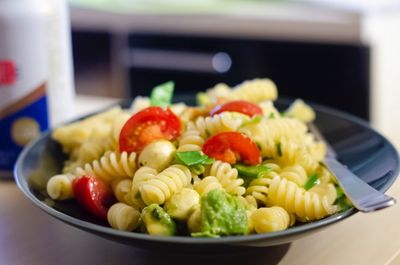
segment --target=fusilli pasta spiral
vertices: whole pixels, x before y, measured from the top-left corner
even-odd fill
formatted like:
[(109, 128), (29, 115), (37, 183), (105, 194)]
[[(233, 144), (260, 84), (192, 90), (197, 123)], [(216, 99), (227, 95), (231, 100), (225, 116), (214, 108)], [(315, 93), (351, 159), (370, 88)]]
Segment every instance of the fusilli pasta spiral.
[(196, 130), (189, 130), (182, 134), (182, 135), (179, 141), (179, 146), (177, 150), (178, 152), (193, 151), (201, 151), (203, 145), (205, 141), (203, 137), (201, 135), (200, 131)]
[(302, 188), (298, 187), (295, 183), (285, 179), (281, 179), (280, 177), (275, 177), (270, 184), (268, 194), (268, 206), (280, 206), (290, 213), (294, 214), (302, 221), (310, 221), (320, 219), (337, 211), (337, 207), (331, 204), (327, 196), (320, 196), (316, 193), (306, 191)]
[(126, 231), (132, 231), (136, 229), (139, 224), (140, 214), (140, 212), (136, 209), (126, 204), (119, 202), (111, 206), (107, 213), (107, 219), (110, 226), (116, 229)]
[(132, 179), (128, 178), (123, 178), (125, 179), (117, 179), (112, 182), (112, 187), (114, 194), (118, 201), (129, 205), (133, 205), (131, 192), (132, 188)]
[(236, 168), (232, 168), (230, 164), (217, 160), (211, 166), (209, 170), (205, 173), (206, 175), (215, 176), (218, 180), (222, 186), (225, 191), (230, 194), (240, 196), (244, 194), (246, 189), (242, 186), (245, 180), (238, 178), (238, 172)]
[(284, 230), (288, 228), (291, 222), (291, 219), (289, 214), (284, 208), (277, 206), (267, 208), (263, 207), (256, 210), (252, 213), (250, 218), (254, 227), (254, 229), (257, 233), (261, 233), (274, 232)]
[(58, 175), (52, 176), (47, 183), (47, 187), (46, 187), (48, 195), (53, 199), (60, 200), (64, 200), (69, 199), (74, 197), (73, 191), (72, 188), (72, 182), (77, 177), (71, 174), (60, 174)]
[(280, 177), (283, 178), (287, 179), (295, 183), (300, 187), (304, 186), (304, 185), (307, 180), (308, 179), (307, 174), (303, 167), (299, 165), (294, 165), (292, 166), (284, 167), (280, 173)]
[(124, 178), (128, 177), (132, 178), (135, 172), (137, 167), (136, 162), (136, 153), (133, 152), (129, 154), (125, 152), (120, 153), (116, 152), (108, 152), (98, 160), (93, 161), (91, 164), (87, 163), (84, 167), (80, 167), (76, 169), (76, 175), (80, 176), (85, 175), (97, 176), (108, 182), (109, 182), (117, 178)]
[(234, 88), (231, 93), (228, 94), (224, 97), (229, 100), (244, 100), (256, 103), (267, 100), (275, 100), (278, 94), (276, 86), (270, 79), (264, 78), (262, 79), (256, 79), (245, 81)]
[(189, 122), (187, 126), (188, 131), (196, 130), (200, 132), (200, 136), (204, 139), (222, 132), (236, 131), (240, 127), (243, 122), (249, 119), (249, 117), (245, 115), (239, 113), (231, 112), (223, 112), (223, 113), (215, 115), (211, 117), (199, 117), (193, 122)]
[(142, 184), (149, 180), (153, 178), (155, 178), (158, 173), (154, 168), (143, 166), (138, 169), (135, 173), (132, 180), (131, 197), (132, 204), (141, 209), (145, 206), (145, 204), (140, 195), (140, 188)]
[(276, 156), (276, 144), (280, 142), (283, 139), (290, 139), (290, 141), (297, 144), (301, 144), (305, 143), (305, 138), (307, 130), (306, 126), (300, 122), (294, 119), (290, 118), (283, 118), (279, 119), (264, 119), (258, 123), (246, 125), (239, 129), (239, 131), (247, 135), (260, 146), (263, 157), (267, 157), (271, 158)]
[(256, 205), (259, 207), (261, 205), (267, 205), (268, 199), (268, 194), (269, 188), (268, 188), (273, 178), (279, 176), (276, 172), (272, 171), (266, 174), (261, 178), (259, 178), (255, 179), (250, 182), (248, 187), (246, 190), (246, 197), (248, 201), (249, 201), (252, 196), (252, 201), (256, 201)]
[(154, 204), (162, 204), (166, 201), (175, 193), (191, 184), (192, 176), (190, 170), (186, 167), (182, 165), (172, 165), (164, 170), (155, 177), (141, 184), (139, 190), (142, 198), (146, 205)]
[(221, 184), (216, 177), (212, 176), (207, 176), (200, 181), (195, 183), (193, 187), (200, 195), (201, 196), (207, 193), (212, 190), (217, 189), (223, 189)]

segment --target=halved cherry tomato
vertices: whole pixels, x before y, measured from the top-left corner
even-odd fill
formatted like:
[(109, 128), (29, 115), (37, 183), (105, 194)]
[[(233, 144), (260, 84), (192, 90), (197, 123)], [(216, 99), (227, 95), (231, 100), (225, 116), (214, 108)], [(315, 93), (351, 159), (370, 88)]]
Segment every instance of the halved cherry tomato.
[(221, 105), (219, 105), (213, 108), (210, 113), (211, 116), (227, 111), (238, 112), (246, 115), (250, 117), (252, 117), (256, 115), (262, 115), (262, 109), (257, 105), (247, 101), (242, 100), (239, 100), (235, 101), (231, 101)]
[(168, 140), (174, 140), (180, 135), (182, 126), (180, 120), (169, 108), (165, 110), (160, 107), (153, 106), (155, 107), (149, 107), (133, 115), (125, 124), (121, 130), (119, 138), (119, 148), (120, 152), (126, 151), (128, 153), (142, 150), (146, 145), (157, 140), (165, 139)]
[(91, 176), (84, 176), (76, 178), (73, 182), (72, 185), (74, 196), (78, 203), (89, 212), (94, 215), (103, 219), (107, 219), (107, 212), (109, 207), (115, 202), (115, 198), (113, 194), (112, 189), (105, 183), (101, 179)]
[(241, 160), (245, 163), (251, 165), (258, 165), (261, 161), (261, 155), (260, 151), (257, 146), (250, 138), (243, 134), (238, 132), (223, 132), (216, 135), (207, 140), (203, 146), (202, 151), (207, 155), (213, 158), (226, 162), (230, 164), (235, 164), (237, 160)]

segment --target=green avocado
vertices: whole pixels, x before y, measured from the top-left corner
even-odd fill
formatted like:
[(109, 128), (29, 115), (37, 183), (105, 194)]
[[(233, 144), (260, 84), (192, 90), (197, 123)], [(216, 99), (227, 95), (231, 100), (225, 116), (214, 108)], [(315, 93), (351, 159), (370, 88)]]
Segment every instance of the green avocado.
[(176, 228), (175, 222), (173, 220), (159, 205), (155, 204), (151, 204), (143, 209), (141, 216), (141, 218), (144, 223), (146, 227), (147, 232), (152, 235), (171, 236), (175, 234)]
[(248, 220), (245, 208), (240, 201), (236, 197), (232, 196), (221, 190), (213, 190), (205, 194), (201, 199), (201, 232), (193, 233), (192, 236), (205, 237), (213, 237), (233, 235), (242, 235), (247, 233), (248, 229)]

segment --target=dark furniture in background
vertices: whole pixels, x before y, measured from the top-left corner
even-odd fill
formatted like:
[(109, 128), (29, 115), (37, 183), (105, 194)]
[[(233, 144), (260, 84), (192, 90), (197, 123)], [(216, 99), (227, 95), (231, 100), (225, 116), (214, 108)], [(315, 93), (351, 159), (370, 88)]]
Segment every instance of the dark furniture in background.
[[(282, 41), (269, 40), (214, 37), (184, 34), (180, 35), (152, 33), (132, 33), (118, 41), (123, 49), (118, 58), (113, 58), (107, 50), (113, 48), (109, 33), (74, 31), (73, 36), (75, 75), (77, 79), (86, 72), (90, 75), (91, 85), (85, 85), (109, 91), (101, 94), (107, 96), (121, 96), (116, 91), (123, 89), (122, 97), (142, 95), (148, 95), (154, 85), (171, 80), (176, 82), (176, 93), (185, 94), (194, 93), (213, 86), (220, 81), (233, 86), (247, 79), (258, 77), (269, 77), (277, 84), (280, 95), (288, 97), (299, 97), (347, 111), (365, 119), (369, 119), (370, 100), (369, 69), (369, 47), (355, 44), (333, 44), (310, 42)], [(116, 60), (121, 67), (116, 70), (126, 73), (124, 82), (114, 86), (107, 76), (115, 71)]]

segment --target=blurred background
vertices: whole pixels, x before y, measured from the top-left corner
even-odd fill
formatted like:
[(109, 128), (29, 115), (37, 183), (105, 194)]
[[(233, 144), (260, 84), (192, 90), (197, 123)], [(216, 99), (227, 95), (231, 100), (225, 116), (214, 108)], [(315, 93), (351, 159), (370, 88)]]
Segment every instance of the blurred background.
[(86, 95), (121, 98), (129, 98), (138, 95), (147, 95), (154, 85), (170, 80), (176, 81), (176, 93), (189, 94), (211, 87), (220, 81), (234, 86), (247, 78), (268, 77), (276, 82), (281, 96), (299, 97), (347, 111), (369, 121), (400, 147), (400, 124), (395, 124), (400, 113), (400, 72), (400, 3), (396, 0), (314, 0), (294, 1), (274, 0), (266, 1), (198, 0), (185, 1), (173, 0), (69, 0), (71, 22), (75, 86), (77, 95)]

